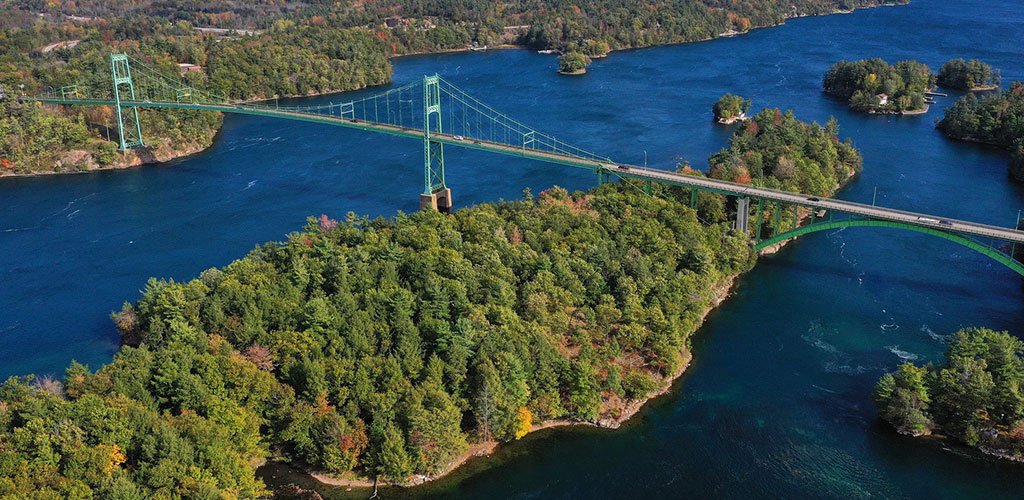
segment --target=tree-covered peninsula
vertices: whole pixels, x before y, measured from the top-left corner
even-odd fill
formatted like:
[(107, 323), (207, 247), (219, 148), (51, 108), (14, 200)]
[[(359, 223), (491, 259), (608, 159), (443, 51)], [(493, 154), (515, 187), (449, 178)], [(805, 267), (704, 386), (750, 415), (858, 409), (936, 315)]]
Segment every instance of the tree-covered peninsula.
[(961, 58), (948, 61), (940, 68), (937, 78), (938, 85), (948, 88), (964, 91), (972, 91), (993, 90), (999, 87), (1001, 80), (1000, 74), (989, 65), (979, 60), (966, 61)]
[(69, 368), (63, 382), (37, 377), (11, 378), (0, 389), (0, 495), (25, 495), (33, 492), (108, 497), (255, 495), (261, 490), (252, 468), (266, 458), (280, 458), (335, 474), (354, 473), (403, 483), (411, 474), (433, 475), (445, 470), (474, 440), (508, 441), (522, 436), (534, 423), (551, 419), (616, 420), (630, 400), (640, 400), (686, 366), (690, 337), (733, 276), (753, 265), (753, 254), (744, 235), (730, 231), (727, 224), (703, 225), (685, 201), (677, 201), (664, 189), (654, 198), (626, 183), (572, 195), (558, 187), (522, 201), (480, 205), (447, 215), (429, 211), (387, 219), (314, 220), (283, 243), (268, 244), (223, 269), (211, 269), (189, 283), (151, 280), (142, 298), (115, 315), (119, 327), (138, 347), (124, 347), (111, 363), (92, 373), (79, 364)]
[(915, 436), (942, 433), (986, 452), (1014, 460), (1024, 460), (1024, 394), (1021, 389), (1024, 384), (1024, 342), (1009, 334), (981, 328), (968, 328), (957, 333), (949, 345), (944, 366), (917, 366), (910, 363), (901, 364), (895, 372), (883, 375), (876, 388), (876, 400), (881, 417), (902, 433)]
[(823, 89), (826, 94), (846, 101), (852, 110), (871, 113), (906, 114), (920, 113), (928, 111), (924, 93), (936, 86), (936, 75), (925, 65), (916, 61), (908, 60), (891, 65), (880, 58), (855, 61), (841, 61), (831, 66), (824, 76)]
[(937, 125), (948, 137), (958, 140), (983, 143), (1007, 149), (1010, 153), (1010, 175), (1018, 181), (1024, 181), (1024, 82), (1013, 82), (1009, 88), (1003, 91), (981, 96), (969, 94), (959, 99), (954, 105), (946, 110), (944, 117)]

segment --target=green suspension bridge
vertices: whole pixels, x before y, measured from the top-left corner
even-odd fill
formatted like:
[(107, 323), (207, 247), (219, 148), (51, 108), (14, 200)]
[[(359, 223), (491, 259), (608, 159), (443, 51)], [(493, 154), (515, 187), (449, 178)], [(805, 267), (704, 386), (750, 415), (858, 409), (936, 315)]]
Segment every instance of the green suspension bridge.
[(285, 106), (233, 101), (185, 84), (180, 78), (170, 77), (125, 54), (112, 54), (110, 60), (112, 81), (110, 85), (71, 85), (23, 99), (58, 105), (112, 106), (116, 110), (120, 149), (125, 150), (145, 146), (138, 110), (142, 108), (186, 109), (253, 115), (318, 123), (398, 136), (423, 141), (424, 178), (420, 206), (449, 212), (452, 207), (452, 195), (445, 179), (444, 146), (467, 148), (591, 170), (602, 184), (615, 176), (627, 182), (637, 181), (649, 194), (652, 182), (690, 189), (691, 206), (696, 207), (699, 192), (712, 192), (736, 199), (736, 229), (750, 233), (750, 216), (755, 218), (752, 237), (758, 252), (792, 238), (816, 232), (852, 227), (877, 227), (903, 229), (940, 237), (978, 251), (1023, 276), (1024, 266), (1014, 258), (1018, 244), (1024, 243), (1024, 231), (1008, 228), (833, 199), (817, 197), (621, 163), (580, 148), (529, 127), (496, 110), (436, 75), (364, 98), (342, 102), (308, 106)]

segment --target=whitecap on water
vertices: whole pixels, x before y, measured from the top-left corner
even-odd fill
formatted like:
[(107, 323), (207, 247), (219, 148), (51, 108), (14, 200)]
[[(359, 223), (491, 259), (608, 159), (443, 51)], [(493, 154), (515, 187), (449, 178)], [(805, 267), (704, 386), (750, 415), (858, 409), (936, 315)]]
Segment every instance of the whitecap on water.
[(829, 353), (838, 354), (840, 353), (839, 349), (832, 345), (820, 339), (811, 337), (805, 335), (800, 337), (810, 344), (817, 348)]
[(901, 359), (905, 361), (913, 361), (918, 359), (918, 355), (911, 352), (901, 350), (898, 346), (886, 346), (887, 348), (891, 352)]
[(940, 335), (935, 332), (926, 324), (921, 324), (920, 331), (927, 334), (932, 339), (939, 342), (944, 343), (948, 342), (950, 336), (944, 335)]
[(806, 333), (800, 336), (804, 341), (821, 350), (833, 354), (843, 354), (838, 348), (822, 339), (823, 334), (833, 333), (835, 332), (826, 332), (821, 323), (817, 321), (813, 321), (808, 328)]
[(869, 368), (860, 365), (854, 366), (847, 364), (842, 364), (832, 361), (823, 363), (823, 368), (826, 373), (849, 375), (859, 375), (865, 373)]

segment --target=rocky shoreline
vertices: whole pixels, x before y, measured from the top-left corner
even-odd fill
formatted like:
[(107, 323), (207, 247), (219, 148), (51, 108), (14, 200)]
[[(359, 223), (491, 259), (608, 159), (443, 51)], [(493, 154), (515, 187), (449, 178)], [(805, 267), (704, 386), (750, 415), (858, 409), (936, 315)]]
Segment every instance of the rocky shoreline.
[(739, 113), (741, 114), (728, 118), (722, 118), (716, 119), (716, 123), (722, 125), (731, 125), (738, 122), (742, 121), (746, 121), (750, 119), (745, 113)]
[[(597, 421), (582, 421), (562, 419), (544, 421), (533, 425), (529, 432), (558, 427), (573, 426), (586, 426), (610, 429), (617, 429), (643, 409), (650, 401), (668, 393), (676, 382), (685, 372), (692, 362), (692, 353), (688, 349), (682, 353), (684, 358), (678, 370), (661, 380), (657, 388), (642, 399), (626, 401), (614, 415), (609, 411), (602, 412)], [(412, 476), (403, 486), (416, 486), (440, 479), (456, 470), (470, 459), (491, 455), (502, 443), (491, 439), (470, 445), (468, 449), (446, 466), (444, 470), (434, 476)], [(306, 470), (307, 475), (325, 485), (348, 488), (373, 488), (377, 485), (398, 485), (381, 481), (375, 482), (372, 478), (349, 476), (339, 477), (320, 471)], [(711, 303), (701, 314), (701, 326), (710, 313), (727, 299), (737, 280), (741, 274), (735, 274), (724, 279), (715, 292), (715, 296)]]
[(35, 177), (58, 175), (83, 174), (98, 172), (128, 169), (148, 165), (157, 165), (201, 153), (211, 147), (213, 140), (210, 145), (188, 144), (176, 147), (162, 146), (155, 148), (144, 148), (121, 155), (118, 159), (107, 165), (98, 165), (92, 157), (90, 152), (83, 150), (74, 150), (66, 151), (57, 162), (57, 167), (67, 166), (68, 170), (39, 171), (24, 173), (0, 173), (0, 178)]

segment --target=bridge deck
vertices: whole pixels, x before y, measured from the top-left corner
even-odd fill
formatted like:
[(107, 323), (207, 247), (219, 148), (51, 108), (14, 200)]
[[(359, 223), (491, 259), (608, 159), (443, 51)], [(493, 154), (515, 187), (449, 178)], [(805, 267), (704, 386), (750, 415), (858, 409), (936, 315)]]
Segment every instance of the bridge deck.
[[(447, 134), (431, 134), (433, 140), (454, 146), (487, 151), (594, 170), (600, 170), (622, 177), (666, 183), (678, 186), (697, 188), (740, 197), (753, 197), (789, 204), (834, 211), (882, 220), (906, 223), (946, 231), (1016, 243), (1024, 243), (1024, 231), (938, 216), (868, 205), (831, 198), (813, 198), (806, 195), (655, 169), (619, 164), (470, 138), (460, 138)], [(142, 108), (168, 108), (202, 110), (255, 115), (305, 121), (366, 130), (422, 140), (423, 130), (354, 119), (246, 104), (201, 104), (170, 102), (122, 101), (122, 106), (136, 106)], [(113, 100), (36, 98), (36, 101), (53, 104), (114, 106)]]

